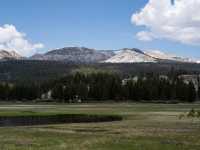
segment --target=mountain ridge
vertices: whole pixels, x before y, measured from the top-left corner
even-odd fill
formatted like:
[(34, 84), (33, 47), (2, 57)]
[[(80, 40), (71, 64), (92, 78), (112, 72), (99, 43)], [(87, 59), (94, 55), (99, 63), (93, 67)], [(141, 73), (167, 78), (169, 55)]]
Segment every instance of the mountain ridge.
[(136, 48), (126, 48), (119, 50), (99, 50), (83, 47), (65, 47), (63, 48), (51, 50), (43, 54), (35, 54), (32, 56), (27, 58), (20, 56), (17, 52), (13, 51), (0, 50), (0, 60), (19, 59), (47, 61), (61, 61), (65, 62), (86, 63), (142, 63), (149, 62), (153, 63), (162, 62), (173, 62), (196, 63), (200, 63), (200, 61), (196, 61), (188, 58), (179, 57), (175, 55), (167, 54), (163, 52), (158, 50), (146, 51)]

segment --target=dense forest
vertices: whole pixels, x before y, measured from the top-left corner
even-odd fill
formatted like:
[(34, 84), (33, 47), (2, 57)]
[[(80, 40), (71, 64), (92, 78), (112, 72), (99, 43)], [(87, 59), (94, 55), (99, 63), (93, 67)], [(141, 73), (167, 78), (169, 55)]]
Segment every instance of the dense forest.
[[(200, 90), (196, 90), (194, 83), (190, 81), (186, 83), (180, 76), (182, 72), (178, 71), (175, 71), (173, 67), (164, 75), (160, 73), (153, 72), (145, 73), (138, 75), (135, 74), (123, 75), (121, 73), (110, 70), (103, 69), (87, 68), (77, 69), (59, 78), (55, 79), (48, 80), (41, 82), (27, 82), (26, 80), (18, 82), (8, 82), (2, 81), (0, 84), (0, 100), (5, 101), (27, 101), (40, 100), (47, 99), (56, 102), (78, 102), (101, 101), (132, 101), (167, 102), (193, 102), (199, 99), (200, 95)], [(197, 88), (200, 89), (199, 83)]]
[(197, 98), (197, 93), (194, 85), (192, 82), (186, 83), (180, 78), (176, 76), (169, 78), (165, 76), (156, 75), (154, 74), (150, 74), (143, 76), (133, 78), (123, 79), (118, 75), (114, 73), (101, 72), (95, 73), (86, 74), (78, 72), (74, 74), (61, 79), (59, 82), (58, 80), (52, 90), (52, 95), (53, 99), (57, 100), (61, 100), (67, 102), (74, 99), (74, 96), (78, 96), (82, 100), (91, 101), (95, 100), (102, 101), (110, 100), (121, 101), (131, 100), (132, 101), (166, 101), (177, 102), (175, 101), (190, 102), (194, 102)]

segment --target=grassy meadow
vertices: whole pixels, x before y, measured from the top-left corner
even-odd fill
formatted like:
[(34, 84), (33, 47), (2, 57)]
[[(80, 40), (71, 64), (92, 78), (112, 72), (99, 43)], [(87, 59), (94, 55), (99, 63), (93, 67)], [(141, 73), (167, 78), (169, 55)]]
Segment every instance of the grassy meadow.
[(59, 105), (0, 105), (0, 116), (30, 115), (63, 114), (69, 113), (72, 114), (115, 114), (123, 116), (123, 121), (100, 123), (75, 123), (69, 124), (47, 125), (20, 127), (0, 127), (0, 150), (162, 150), (200, 150), (200, 119), (184, 118), (180, 120), (179, 115), (187, 112), (193, 108), (200, 111), (200, 104), (146, 104), (124, 103), (108, 103), (106, 104), (77, 104), (67, 105), (68, 104)]

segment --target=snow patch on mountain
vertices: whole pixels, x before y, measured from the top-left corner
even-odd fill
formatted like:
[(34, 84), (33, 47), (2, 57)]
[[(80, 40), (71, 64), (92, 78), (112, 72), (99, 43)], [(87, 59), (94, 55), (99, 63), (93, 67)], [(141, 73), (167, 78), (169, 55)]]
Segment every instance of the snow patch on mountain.
[(107, 63), (133, 63), (148, 62), (156, 62), (156, 58), (155, 60), (154, 58), (150, 56), (145, 54), (143, 51), (136, 49), (123, 49), (123, 50), (114, 56), (104, 62)]

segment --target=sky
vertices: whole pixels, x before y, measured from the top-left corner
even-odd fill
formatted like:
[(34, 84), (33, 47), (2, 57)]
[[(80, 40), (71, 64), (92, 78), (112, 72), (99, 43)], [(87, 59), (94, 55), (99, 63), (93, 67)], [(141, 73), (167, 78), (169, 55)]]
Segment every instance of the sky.
[(139, 48), (143, 50), (159, 50), (166, 53), (170, 53), (185, 57), (200, 59), (200, 0), (129, 0), (17, 0), (1, 0), (0, 11), (0, 49), (14, 50), (24, 56), (30, 56), (35, 53), (43, 53), (53, 49), (71, 46), (78, 46), (98, 49), (103, 50), (117, 50), (123, 48)]

